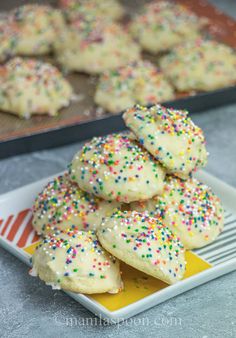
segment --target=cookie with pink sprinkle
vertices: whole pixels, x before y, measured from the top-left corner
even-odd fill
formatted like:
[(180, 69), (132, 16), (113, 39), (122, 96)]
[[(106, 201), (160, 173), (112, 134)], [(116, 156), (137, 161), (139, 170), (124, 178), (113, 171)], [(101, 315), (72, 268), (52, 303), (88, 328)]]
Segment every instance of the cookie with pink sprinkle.
[(201, 29), (205, 26), (208, 21), (206, 18), (199, 17), (188, 7), (173, 1), (156, 1), (154, 0), (144, 5), (140, 12), (133, 17), (130, 26), (130, 31), (140, 44), (143, 49), (154, 54), (169, 50), (178, 44), (184, 41), (193, 39), (200, 35)]
[(60, 32), (64, 30), (65, 26), (64, 18), (60, 10), (51, 7), (51, 6), (35, 4), (27, 4), (14, 8), (9, 14), (9, 20), (16, 25), (18, 33), (19, 38), (17, 42), (16, 50), (18, 55), (41, 55), (46, 54), (52, 51), (52, 47)]
[(139, 270), (163, 281), (169, 284), (173, 284), (182, 279), (185, 271), (185, 256), (183, 246), (177, 236), (173, 234), (169, 228), (162, 222), (156, 218), (150, 217), (147, 213), (129, 212), (122, 212), (118, 211), (111, 216), (105, 219), (97, 231), (97, 235), (102, 246), (109, 252), (121, 260)]
[(37, 276), (47, 284), (51, 286), (55, 289), (62, 289), (77, 293), (84, 293), (88, 294), (109, 292), (110, 293), (118, 293), (122, 288), (122, 284), (118, 260), (102, 248), (97, 238), (96, 234), (92, 231), (86, 232), (73, 229), (69, 229), (66, 231), (57, 232), (57, 236), (47, 235), (38, 246), (32, 258), (33, 264), (33, 268), (30, 272), (32, 276)]
[(85, 143), (84, 147), (75, 155), (70, 166), (70, 176), (72, 181), (77, 183), (82, 190), (86, 191), (106, 200), (114, 200), (121, 202), (128, 203), (132, 201), (144, 200), (152, 197), (162, 192), (164, 182), (165, 172), (161, 165), (144, 149), (135, 141), (125, 134), (113, 134), (101, 137), (95, 137), (89, 142)]
[(0, 21), (0, 62), (3, 62), (10, 57), (14, 56), (16, 53), (16, 48), (18, 40), (18, 36), (17, 29), (16, 25), (12, 22), (11, 23), (6, 16), (6, 18), (1, 18)]
[(184, 181), (178, 178), (171, 176), (169, 176), (166, 181), (163, 194), (147, 201), (134, 203), (131, 204), (131, 209), (144, 212), (145, 211), (154, 217), (158, 218), (162, 221), (178, 236), (179, 236), (186, 249), (200, 248), (213, 242), (222, 231), (224, 226), (223, 208), (219, 199), (209, 187), (194, 178)]
[(34, 59), (24, 59), (19, 57), (15, 57), (0, 67), (0, 109), (3, 111), (15, 114), (23, 118), (28, 118), (35, 114), (47, 114), (53, 116), (57, 115), (58, 111), (62, 108), (68, 106), (73, 96), (73, 90), (70, 84), (59, 70), (51, 64)]
[(184, 179), (187, 179), (191, 173), (201, 167), (205, 166), (207, 161), (207, 154), (203, 132), (191, 119), (188, 115), (188, 112), (184, 110), (177, 110), (170, 108), (166, 108), (160, 105), (156, 105), (149, 108), (138, 105), (129, 109), (124, 113), (123, 117), (127, 127), (135, 134), (138, 141), (165, 167), (168, 173), (173, 174)]
[(77, 17), (85, 14), (103, 18), (105, 20), (113, 20), (115, 21), (120, 19), (125, 15), (124, 10), (121, 4), (118, 0), (62, 0), (58, 1), (59, 6), (65, 14), (68, 20), (73, 20)]
[(153, 64), (148, 61), (137, 61), (116, 69), (108, 71), (101, 75), (95, 95), (95, 102), (106, 110), (113, 113), (118, 113), (136, 104), (149, 105), (164, 102), (174, 98), (174, 92), (172, 87), (161, 71)]
[(99, 226), (103, 218), (109, 216), (118, 208), (120, 208), (120, 203), (113, 201), (113, 202), (102, 200), (88, 193), (81, 190), (78, 185), (70, 181), (68, 173), (66, 173), (57, 177), (48, 183), (46, 187), (37, 196), (33, 206), (33, 219), (32, 223), (34, 228), (38, 234), (43, 235), (49, 233), (53, 234), (58, 232), (58, 230), (67, 230), (68, 228), (72, 228), (85, 231), (94, 230)]

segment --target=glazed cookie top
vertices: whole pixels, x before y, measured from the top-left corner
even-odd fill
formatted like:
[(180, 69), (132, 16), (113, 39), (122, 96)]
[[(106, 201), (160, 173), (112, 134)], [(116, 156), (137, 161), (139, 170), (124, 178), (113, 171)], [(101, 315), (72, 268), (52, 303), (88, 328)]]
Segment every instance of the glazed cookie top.
[(54, 45), (58, 62), (68, 70), (72, 70), (81, 71), (89, 73), (101, 73), (109, 69), (113, 69), (133, 61), (140, 59), (140, 50), (139, 45), (135, 42), (124, 28), (124, 27), (116, 23), (92, 16), (82, 16), (71, 23), (56, 42)]
[[(144, 104), (144, 105), (157, 103), (174, 97), (173, 89), (166, 79), (161, 71), (154, 65), (148, 61), (144, 61), (140, 60), (129, 64), (114, 70), (105, 72), (101, 77), (98, 85), (96, 98), (97, 96), (97, 101), (102, 102), (105, 94), (112, 100), (111, 104), (117, 99), (117, 105), (113, 110), (117, 112), (121, 111), (137, 103)], [(101, 94), (101, 98), (98, 96), (100, 92)]]
[(10, 111), (24, 117), (28, 117), (33, 113), (43, 113), (47, 112), (52, 115), (56, 114), (58, 109), (69, 104), (73, 91), (67, 80), (65, 80), (61, 72), (55, 67), (50, 64), (39, 61), (35, 59), (25, 59), (18, 57), (12, 59), (0, 68), (0, 82), (1, 86), (0, 91), (0, 105), (3, 110)]
[[(142, 9), (141, 13), (136, 15), (131, 23), (130, 28), (133, 33), (141, 43), (149, 49), (154, 52), (165, 50), (187, 38), (198, 35), (200, 29), (205, 25), (207, 20), (198, 17), (186, 7), (180, 4), (168, 1), (153, 1), (145, 5)], [(156, 42), (152, 39), (156, 36)], [(147, 43), (150, 38), (150, 46)], [(146, 44), (143, 39), (147, 39)], [(154, 46), (151, 46), (152, 42)]]
[(37, 275), (48, 284), (56, 288), (60, 288), (75, 292), (89, 293), (106, 292), (117, 292), (121, 287), (121, 281), (119, 269), (119, 264), (118, 260), (105, 251), (100, 245), (94, 232), (75, 231), (73, 228), (65, 232), (58, 232), (57, 236), (53, 236), (49, 235), (44, 238), (37, 248), (33, 256), (33, 267), (32, 274)]
[(186, 248), (189, 249), (201, 247), (208, 244), (216, 238), (219, 233), (223, 230), (223, 208), (219, 199), (212, 191), (209, 187), (194, 178), (184, 181), (169, 175), (166, 180), (163, 195), (155, 197), (149, 201), (133, 203), (130, 209), (141, 211), (147, 211), (149, 214), (162, 220), (178, 235)]
[(136, 16), (136, 20), (146, 26), (152, 25), (150, 28), (170, 29), (178, 28), (185, 24), (189, 23), (189, 21), (198, 26), (198, 17), (184, 6), (183, 5), (168, 1), (152, 1), (144, 6), (142, 9), (142, 13)]
[(170, 284), (173, 284), (182, 278), (185, 271), (185, 259), (183, 246), (177, 237), (162, 223), (156, 218), (151, 217), (146, 213), (139, 213), (134, 211), (120, 212), (115, 213), (110, 217), (106, 218), (98, 229), (97, 234), (100, 241), (104, 248), (115, 255), (116, 257), (139, 270), (158, 278)]
[(82, 47), (86, 48), (87, 47), (91, 44), (98, 43), (103, 43), (106, 36), (111, 35), (115, 35), (115, 33), (120, 27), (118, 24), (110, 22), (104, 22), (103, 20), (99, 19), (95, 20), (95, 16), (90, 16), (86, 15), (77, 18), (70, 23), (69, 27), (77, 32), (79, 38), (81, 39)]
[(59, 33), (64, 30), (65, 26), (65, 21), (63, 16), (61, 12), (57, 9), (44, 5), (31, 4), (27, 4), (22, 6), (18, 7), (11, 11), (9, 15), (10, 21), (12, 21), (17, 27), (19, 37), (18, 42), (16, 47), (17, 51), (17, 54), (24, 55), (39, 55), (47, 53), (51, 50), (56, 38), (57, 38)]
[[(190, 236), (194, 236), (195, 232), (201, 233), (212, 227), (218, 227), (221, 223), (221, 227), (223, 227), (222, 221), (223, 219), (223, 208), (221, 205), (220, 199), (216, 196), (210, 188), (201, 182), (194, 178), (184, 181), (180, 179), (172, 177), (168, 177), (163, 194), (160, 198), (159, 206), (161, 210), (161, 214), (174, 214), (181, 213), (180, 219), (182, 223), (186, 228)], [(173, 201), (176, 203), (169, 203), (169, 201)], [(178, 225), (173, 222), (173, 226)]]
[(15, 54), (16, 50), (16, 47), (18, 39), (17, 28), (15, 24), (6, 18), (7, 19), (0, 19), (0, 62), (4, 61), (9, 57)]
[(72, 20), (79, 16), (79, 15), (90, 14), (97, 17), (101, 17), (107, 19), (112, 19), (117, 20), (121, 18), (124, 14), (124, 10), (119, 1), (113, 0), (102, 0), (104, 1), (98, 0), (59, 0), (59, 5), (65, 12), (68, 19)]
[(120, 202), (128, 203), (132, 201), (147, 199), (162, 192), (165, 173), (159, 164), (151, 156), (151, 155), (126, 135), (120, 134), (113, 134), (102, 137), (95, 137), (89, 142), (85, 144), (81, 151), (76, 154), (70, 166), (70, 176), (73, 181), (77, 182), (81, 189), (94, 194), (107, 200), (116, 200)]
[(175, 47), (170, 53), (160, 59), (160, 65), (163, 71), (172, 82), (175, 87), (180, 91), (199, 90), (209, 90), (224, 86), (236, 82), (236, 52), (230, 47), (212, 40), (194, 39), (196, 40), (188, 41)]
[(111, 214), (115, 209), (120, 207), (119, 202), (114, 202), (104, 201), (79, 189), (77, 184), (70, 182), (68, 172), (63, 175), (59, 176), (49, 183), (37, 197), (33, 206), (33, 226), (39, 234), (52, 233), (58, 230), (58, 229), (65, 230), (71, 227), (81, 230), (93, 230), (100, 225), (102, 218)]
[(123, 116), (125, 122), (128, 128), (132, 130), (141, 144), (166, 168), (168, 172), (176, 175), (182, 178), (187, 178), (190, 173), (200, 167), (205, 166), (207, 159), (207, 154), (205, 146), (205, 139), (202, 130), (197, 126), (196, 126), (188, 115), (188, 111), (176, 110), (158, 105), (148, 108), (137, 105), (133, 108), (128, 109)]
[[(91, 45), (102, 44), (108, 43), (111, 39), (111, 43), (113, 40), (117, 42), (120, 41), (127, 41), (131, 42), (136, 46), (127, 31), (120, 24), (109, 21), (103, 20), (101, 18), (97, 18), (96, 16), (85, 15), (80, 17), (79, 17), (72, 21), (68, 27), (72, 32), (74, 31), (77, 35), (77, 39), (81, 41), (80, 48), (84, 49), (86, 48), (90, 48)], [(117, 47), (113, 41), (113, 48)], [(68, 41), (69, 45), (72, 41)]]
[(63, 18), (59, 10), (46, 5), (31, 4), (28, 4), (17, 7), (10, 12), (10, 17), (12, 21), (19, 25), (22, 30), (31, 34), (36, 31), (39, 34), (44, 33), (45, 29), (51, 28), (50, 25), (51, 24), (56, 28), (58, 24), (64, 23)]
[(61, 73), (57, 68), (52, 65), (48, 63), (43, 62), (36, 59), (25, 59), (20, 57), (16, 57), (12, 59), (2, 68), (6, 71), (5, 74), (12, 78), (15, 73), (15, 78), (18, 76), (23, 76), (27, 78), (32, 81), (34, 80), (32, 76), (33, 75), (37, 78), (39, 83), (40, 83), (41, 80), (45, 85), (50, 85), (50, 83), (55, 83), (54, 80), (54, 76), (57, 80), (58, 77), (62, 77)]

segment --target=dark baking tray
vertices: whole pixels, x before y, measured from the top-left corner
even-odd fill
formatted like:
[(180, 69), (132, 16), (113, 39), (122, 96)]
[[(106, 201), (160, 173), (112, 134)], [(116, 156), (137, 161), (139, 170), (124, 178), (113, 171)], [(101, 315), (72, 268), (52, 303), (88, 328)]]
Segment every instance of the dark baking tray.
[[(0, 113), (0, 158), (2, 158), (34, 151), (65, 145), (74, 142), (82, 141), (96, 135), (100, 135), (125, 129), (122, 119), (122, 114), (114, 115), (98, 112), (93, 102), (93, 95), (95, 87), (96, 79), (85, 75), (77, 75), (73, 74), (68, 77), (73, 84), (77, 93), (81, 93), (85, 98), (81, 101), (73, 104), (68, 108), (62, 110), (58, 117), (34, 117), (30, 120), (24, 121), (7, 114)], [(214, 7), (204, 0), (177, 0), (183, 3), (201, 16), (206, 16), (212, 21), (208, 29), (211, 35), (235, 48), (236, 46), (236, 36), (232, 33), (236, 31), (236, 22), (231, 18), (220, 12)], [(192, 113), (236, 102), (236, 87), (231, 87), (205, 93), (189, 94), (178, 96), (175, 100), (163, 103), (164, 105), (182, 109), (187, 109)], [(144, 1), (134, 1), (124, 2), (132, 9)], [(19, 5), (22, 1), (10, 0), (11, 5)], [(2, 8), (2, 4), (0, 4), (0, 9), (9, 9), (9, 7)]]
[[(122, 114), (117, 115), (108, 116), (81, 123), (76, 123), (58, 128), (50, 129), (47, 131), (8, 140), (0, 143), (0, 158), (3, 158), (19, 154), (65, 145), (70, 143), (82, 141), (90, 138), (94, 136), (104, 135), (108, 133), (124, 130), (125, 126), (122, 118)], [(236, 87), (227, 88), (208, 93), (204, 93), (189, 97), (182, 98), (177, 100), (167, 102), (163, 105), (174, 107), (172, 108), (186, 109), (190, 111), (190, 113), (198, 112), (202, 110), (217, 107), (221, 105), (228, 104), (236, 101)]]

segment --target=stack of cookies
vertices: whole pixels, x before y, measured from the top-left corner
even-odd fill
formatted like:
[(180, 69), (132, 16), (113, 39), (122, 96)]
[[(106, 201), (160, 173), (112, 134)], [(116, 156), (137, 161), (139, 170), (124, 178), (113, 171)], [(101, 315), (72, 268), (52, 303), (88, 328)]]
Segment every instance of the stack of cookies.
[(193, 123), (186, 111), (168, 109), (158, 104), (150, 108), (135, 106), (127, 110), (123, 116), (125, 122), (130, 131), (124, 134), (114, 134), (101, 137), (95, 137), (82, 148), (74, 157), (67, 172), (51, 181), (37, 197), (33, 209), (33, 227), (43, 238), (34, 255), (32, 273), (54, 287), (81, 293), (119, 292), (123, 287), (120, 271), (119, 260), (135, 268), (167, 283), (172, 284), (182, 279), (185, 271), (185, 250), (202, 247), (214, 241), (223, 228), (223, 209), (217, 196), (205, 185), (193, 177), (193, 172), (206, 165), (207, 155), (203, 131)]

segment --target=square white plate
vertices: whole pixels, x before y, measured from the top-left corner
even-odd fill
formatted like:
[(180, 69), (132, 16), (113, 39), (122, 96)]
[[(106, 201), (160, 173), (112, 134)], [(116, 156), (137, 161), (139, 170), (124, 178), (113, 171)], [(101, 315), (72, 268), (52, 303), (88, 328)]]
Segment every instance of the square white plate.
[[(89, 296), (68, 292), (66, 293), (99, 317), (107, 320), (112, 323), (116, 323), (135, 315), (160, 303), (193, 288), (220, 276), (236, 269), (236, 190), (220, 180), (205, 172), (201, 171), (195, 176), (211, 187), (216, 194), (221, 198), (225, 209), (225, 227), (223, 232), (215, 242), (201, 249), (194, 251), (198, 256), (213, 266), (205, 270), (183, 280), (174, 285), (167, 286), (145, 297), (130, 303), (130, 304), (113, 311), (109, 309), (98, 301)], [(31, 207), (34, 201), (35, 197), (42, 189), (49, 180), (57, 175), (46, 178), (34, 183), (15, 190), (0, 196), (0, 245), (30, 266), (30, 255), (24, 249), (39, 240), (31, 226)]]

